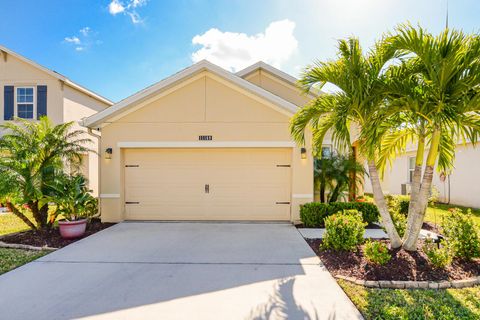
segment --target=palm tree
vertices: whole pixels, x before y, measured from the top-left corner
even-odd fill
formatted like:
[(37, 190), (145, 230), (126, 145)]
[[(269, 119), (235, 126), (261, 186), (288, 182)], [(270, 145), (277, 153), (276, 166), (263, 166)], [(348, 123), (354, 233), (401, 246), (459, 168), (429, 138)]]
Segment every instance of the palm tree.
[[(383, 78), (383, 71), (388, 61), (395, 57), (395, 51), (378, 43), (368, 55), (363, 55), (358, 39), (350, 38), (338, 41), (339, 56), (337, 60), (325, 62), (318, 62), (306, 69), (300, 81), (302, 88), (307, 92), (316, 86), (320, 88), (327, 83), (335, 85), (339, 90), (333, 93), (320, 95), (310, 103), (299, 110), (291, 121), (291, 134), (298, 144), (304, 144), (305, 138), (305, 129), (310, 128), (313, 134), (313, 142), (319, 150), (327, 132), (331, 132), (333, 141), (338, 149), (345, 150), (351, 146), (350, 136), (352, 126), (356, 126), (361, 131), (368, 126), (383, 104), (383, 97), (381, 93)], [(374, 195), (374, 199), (378, 207), (383, 223), (391, 242), (393, 248), (401, 247), (402, 242), (394, 225), (384, 198), (376, 163), (376, 154), (373, 146), (364, 143), (360, 140), (360, 151), (368, 161), (368, 169)]]
[[(81, 155), (91, 151), (86, 146), (92, 141), (87, 138), (83, 138), (84, 132), (79, 130), (72, 130), (73, 123), (71, 122), (54, 126), (47, 117), (42, 117), (37, 123), (19, 119), (14, 122), (8, 122), (0, 126), (6, 132), (0, 139), (0, 178), (0, 198), (12, 212), (33, 229), (43, 229), (50, 228), (54, 222), (48, 219), (48, 194), (51, 190), (47, 187), (54, 181), (59, 172), (67, 167), (81, 162)], [(23, 207), (28, 208), (32, 213), (36, 223), (32, 223), (23, 213)]]
[(440, 171), (448, 172), (453, 168), (456, 144), (462, 140), (476, 144), (480, 131), (480, 35), (466, 35), (462, 32), (446, 29), (436, 37), (419, 27), (415, 28), (407, 24), (399, 26), (396, 33), (386, 38), (384, 44), (397, 52), (403, 58), (400, 65), (390, 67), (390, 83), (385, 87), (389, 102), (390, 113), (396, 113), (396, 119), (386, 127), (383, 133), (380, 161), (380, 167), (384, 166), (385, 161), (404, 151), (407, 139), (414, 140), (417, 146), (416, 163), (413, 178), (409, 213), (403, 247), (407, 250), (416, 250), (417, 242), (423, 221), (431, 189), (434, 169), (437, 163)]
[[(363, 176), (366, 172), (363, 166), (350, 157), (337, 154), (331, 154), (314, 159), (314, 181), (315, 189), (320, 191), (320, 202), (336, 202), (351, 185), (354, 184), (363, 183)], [(326, 196), (327, 189), (329, 193), (328, 199)]]

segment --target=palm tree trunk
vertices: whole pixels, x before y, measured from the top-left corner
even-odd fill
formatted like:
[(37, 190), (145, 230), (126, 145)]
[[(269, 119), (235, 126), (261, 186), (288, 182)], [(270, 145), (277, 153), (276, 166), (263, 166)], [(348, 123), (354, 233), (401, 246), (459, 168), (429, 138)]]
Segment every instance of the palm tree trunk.
[(417, 201), (420, 190), (421, 180), (421, 176), (423, 164), (425, 137), (421, 136), (418, 143), (415, 163), (415, 167), (412, 181), (411, 188), (410, 198), (408, 212), (407, 225), (406, 230), (404, 237), (404, 241), (406, 240), (406, 236), (410, 233), (407, 230), (411, 230), (412, 226), (415, 216), (414, 211)]
[(412, 215), (410, 227), (406, 229), (405, 235), (405, 239), (403, 244), (403, 248), (408, 251), (417, 251), (417, 243), (421, 228), (424, 220), (426, 208), (428, 203), (428, 199), (432, 183), (433, 177), (434, 166), (426, 166), (424, 175), (422, 183), (418, 194), (418, 198), (413, 208), (411, 214), (409, 211), (409, 216)]
[(326, 202), (325, 199), (325, 195), (326, 189), (325, 184), (326, 186), (325, 180), (324, 182), (322, 178), (322, 181), (320, 183), (320, 201), (321, 203), (325, 203)]
[(342, 184), (341, 184), (337, 182), (337, 184), (333, 190), (331, 194), (328, 202), (335, 202), (339, 199), (338, 198)]
[(369, 173), (375, 202), (379, 210), (382, 219), (382, 223), (390, 240), (392, 248), (398, 248), (402, 245), (402, 241), (395, 227), (387, 207), (381, 185), (376, 165), (374, 160), (369, 160), (368, 163)]
[(37, 226), (33, 223), (19, 210), (10, 202), (8, 200), (6, 203), (7, 207), (13, 214), (19, 218), (33, 230), (37, 230)]
[(41, 211), (39, 210), (38, 205), (38, 201), (30, 201), (28, 204), (29, 207), (35, 220), (37, 223), (39, 229), (45, 229), (47, 225), (47, 221), (44, 218)]
[[(430, 144), (430, 148), (427, 159), (423, 179), (414, 205), (409, 215), (412, 215), (410, 227), (406, 231), (403, 246), (404, 249), (410, 251), (417, 251), (417, 243), (421, 228), (423, 224), (426, 208), (428, 203), (428, 199), (431, 189), (435, 164), (437, 157), (441, 134), (441, 130), (437, 130), (432, 134), (432, 138)], [(408, 210), (410, 211), (410, 205)]]

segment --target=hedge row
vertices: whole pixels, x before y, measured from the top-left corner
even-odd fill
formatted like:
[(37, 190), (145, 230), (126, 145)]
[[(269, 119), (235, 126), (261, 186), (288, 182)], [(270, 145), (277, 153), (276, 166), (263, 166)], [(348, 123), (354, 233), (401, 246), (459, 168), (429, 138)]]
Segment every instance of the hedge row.
[(340, 211), (355, 209), (362, 213), (363, 221), (370, 224), (379, 220), (379, 211), (375, 204), (364, 202), (338, 202), (328, 203), (310, 202), (312, 203), (307, 203), (301, 206), (300, 211), (300, 218), (305, 227), (324, 227), (324, 219), (328, 216), (332, 215)]

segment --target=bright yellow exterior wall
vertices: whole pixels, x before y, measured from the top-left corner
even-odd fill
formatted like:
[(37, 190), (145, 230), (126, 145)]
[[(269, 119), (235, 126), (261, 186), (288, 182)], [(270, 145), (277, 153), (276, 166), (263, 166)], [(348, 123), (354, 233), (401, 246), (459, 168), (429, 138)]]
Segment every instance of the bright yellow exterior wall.
[[(71, 121), (75, 122), (74, 129), (80, 129), (86, 132), (87, 130), (77, 123), (83, 118), (94, 114), (108, 107), (108, 105), (81, 92), (65, 84), (63, 86), (59, 80), (46, 72), (29, 64), (12, 55), (7, 54), (6, 62), (3, 53), (0, 57), (0, 124), (4, 122), (4, 86), (8, 85), (19, 86), (30, 86), (35, 87), (39, 85), (47, 85), (47, 115), (55, 125)], [(89, 185), (92, 190), (94, 195), (98, 195), (98, 157), (95, 153), (91, 153), (88, 158), (88, 173)], [(93, 151), (98, 151), (98, 141), (94, 138), (92, 138), (93, 143), (89, 146)]]
[[(167, 95), (158, 94), (154, 100), (147, 103), (142, 107), (130, 106), (132, 112), (102, 128), (102, 141), (101, 150), (113, 148), (112, 160), (101, 159), (101, 196), (102, 220), (107, 221), (120, 221), (125, 219), (123, 180), (123, 152), (117, 143), (126, 142), (198, 142), (198, 135), (212, 135), (214, 142), (257, 142), (292, 141), (289, 132), (289, 115), (276, 110), (266, 101), (238, 88), (210, 73), (205, 72), (190, 79), (185, 80)], [(309, 155), (306, 160), (301, 160), (299, 147), (292, 147), (292, 199), (291, 214), (292, 220), (299, 220), (299, 204), (313, 200), (313, 161), (308, 148)], [(307, 145), (309, 146), (310, 136)]]

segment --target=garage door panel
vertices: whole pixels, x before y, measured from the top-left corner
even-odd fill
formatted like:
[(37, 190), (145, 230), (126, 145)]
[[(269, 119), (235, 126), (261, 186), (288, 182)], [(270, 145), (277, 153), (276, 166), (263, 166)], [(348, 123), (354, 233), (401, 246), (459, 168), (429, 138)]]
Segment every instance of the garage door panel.
[[(290, 202), (290, 167), (277, 167), (277, 165), (290, 165), (291, 149), (143, 149), (125, 150), (125, 202), (135, 202), (135, 204), (126, 204), (127, 219), (193, 220), (290, 220), (290, 206), (276, 202)], [(210, 192), (204, 192), (207, 184)]]

